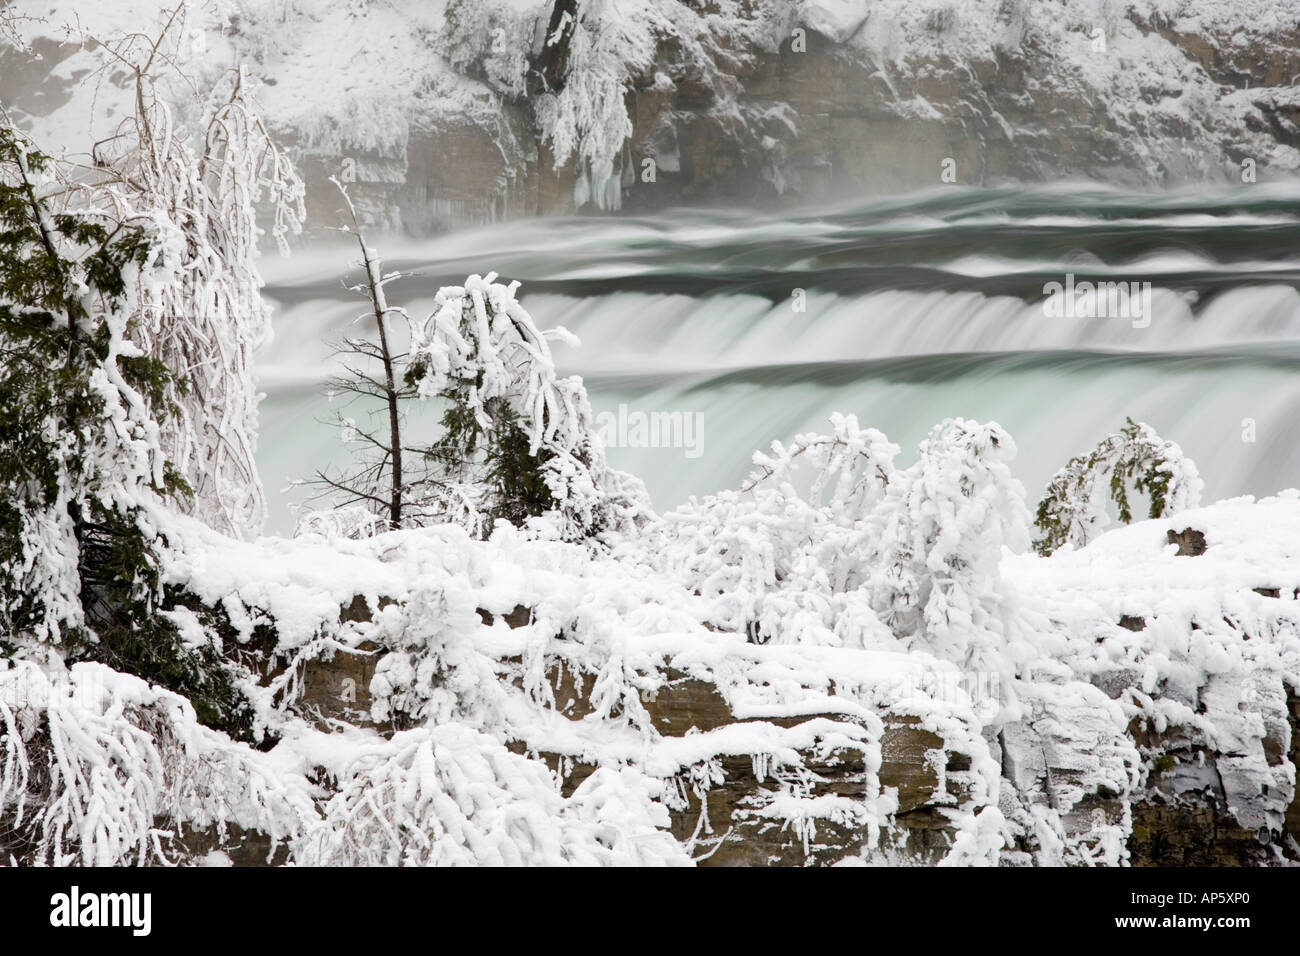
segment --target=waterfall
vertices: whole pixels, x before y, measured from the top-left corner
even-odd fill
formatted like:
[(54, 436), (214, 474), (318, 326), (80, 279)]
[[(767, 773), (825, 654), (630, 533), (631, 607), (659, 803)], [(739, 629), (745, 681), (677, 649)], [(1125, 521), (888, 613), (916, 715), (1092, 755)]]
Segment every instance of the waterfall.
[[(754, 450), (823, 425), (831, 411), (852, 412), (910, 450), (933, 424), (949, 416), (997, 420), (1018, 440), (1017, 472), (1033, 499), (1055, 469), (1133, 416), (1180, 443), (1202, 468), (1208, 499), (1275, 492), (1300, 481), (1300, 188), (1278, 186), (1139, 195), (1090, 185), (1023, 190), (953, 189), (781, 216), (693, 210), (655, 218), (579, 218), (532, 220), (466, 230), (425, 241), (373, 238), (390, 266), (420, 273), (390, 286), (390, 297), (420, 316), (430, 309), (436, 288), (488, 270), (522, 282), (521, 300), (543, 327), (563, 324), (582, 339), (582, 348), (556, 347), (564, 370), (583, 374), (596, 411), (694, 414), (702, 427), (697, 457), (680, 447), (611, 447), (610, 462), (644, 478), (659, 509), (740, 482)], [(335, 429), (317, 422), (328, 414), (329, 347), (365, 309), (340, 283), (352, 255), (343, 247), (317, 246), (267, 266), (268, 295), (276, 304), (276, 339), (259, 357), (262, 404), (259, 462), (273, 510), (269, 532), (291, 531), (289, 505), (303, 494), (281, 488), (347, 453)], [(1063, 318), (1045, 314), (1044, 285), (1071, 279), (1152, 283), (1149, 325), (1123, 317)], [(417, 414), (412, 427), (429, 431), (437, 418), (431, 410)]]

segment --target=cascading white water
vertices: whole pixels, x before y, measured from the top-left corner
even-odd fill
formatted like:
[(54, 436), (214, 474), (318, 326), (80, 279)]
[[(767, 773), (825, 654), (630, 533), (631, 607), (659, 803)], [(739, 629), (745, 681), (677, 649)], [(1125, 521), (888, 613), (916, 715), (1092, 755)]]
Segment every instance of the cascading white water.
[[(564, 325), (583, 339), (581, 349), (556, 348), (563, 368), (584, 375), (596, 411), (684, 412), (699, 416), (699, 448), (610, 447), (611, 463), (643, 477), (660, 509), (739, 482), (755, 449), (823, 425), (831, 411), (853, 412), (909, 450), (937, 421), (953, 416), (999, 421), (1019, 443), (1018, 472), (1033, 499), (1054, 469), (1133, 416), (1180, 443), (1202, 468), (1208, 498), (1270, 493), (1300, 483), (1300, 189), (1261, 186), (1248, 190), (1146, 196), (1101, 189), (953, 190), (783, 218), (696, 211), (657, 219), (537, 220), (470, 231), (420, 243), (371, 237), (389, 263), (423, 273), (389, 287), (414, 316), (428, 312), (436, 286), (489, 270), (523, 282), (521, 299), (542, 326)], [(268, 263), (269, 295), (279, 303), (276, 341), (259, 359), (264, 401), (259, 459), (272, 507), (271, 532), (291, 531), (290, 505), (304, 494), (281, 488), (348, 454), (336, 429), (318, 421), (328, 414), (329, 341), (345, 335), (365, 305), (341, 288), (353, 252), (342, 247), (317, 247), (284, 262)], [(1152, 282), (1149, 324), (1119, 317), (1080, 319), (1045, 315), (1043, 285), (1069, 273), (1099, 281)], [(426, 413), (412, 423), (429, 434), (437, 416)]]

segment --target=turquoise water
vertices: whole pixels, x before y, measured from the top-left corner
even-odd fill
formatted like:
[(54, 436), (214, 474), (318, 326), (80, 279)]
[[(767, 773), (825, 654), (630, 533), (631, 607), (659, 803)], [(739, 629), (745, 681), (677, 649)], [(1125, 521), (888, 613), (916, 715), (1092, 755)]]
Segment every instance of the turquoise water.
[[(660, 509), (741, 481), (754, 450), (822, 425), (831, 411), (851, 412), (910, 450), (933, 424), (949, 416), (998, 420), (1018, 441), (1017, 471), (1033, 500), (1055, 468), (1133, 416), (1180, 443), (1200, 466), (1209, 500), (1300, 485), (1300, 187), (1259, 186), (1143, 195), (1091, 186), (988, 190), (952, 188), (861, 204), (781, 215), (691, 210), (654, 218), (577, 218), (532, 220), (451, 234), (427, 241), (370, 237), (391, 267), (420, 273), (390, 285), (390, 300), (423, 317), (438, 286), (491, 270), (522, 283), (520, 298), (543, 328), (562, 324), (582, 338), (582, 348), (555, 346), (562, 369), (584, 375), (595, 411), (683, 412), (696, 415), (702, 429), (698, 458), (683, 448), (611, 447), (611, 463), (642, 476)], [(285, 485), (347, 455), (337, 428), (319, 422), (328, 416), (329, 341), (348, 333), (364, 306), (340, 282), (355, 254), (348, 246), (317, 246), (265, 264), (269, 296), (276, 305), (276, 339), (258, 358), (263, 401), (259, 461), (271, 506), (269, 532), (292, 530), (291, 506), (305, 495)], [(1151, 283), (1149, 325), (1125, 317), (1053, 318), (1043, 312), (1044, 285), (1068, 274), (1077, 280)], [(430, 433), (437, 414), (431, 409), (413, 415), (412, 431)]]

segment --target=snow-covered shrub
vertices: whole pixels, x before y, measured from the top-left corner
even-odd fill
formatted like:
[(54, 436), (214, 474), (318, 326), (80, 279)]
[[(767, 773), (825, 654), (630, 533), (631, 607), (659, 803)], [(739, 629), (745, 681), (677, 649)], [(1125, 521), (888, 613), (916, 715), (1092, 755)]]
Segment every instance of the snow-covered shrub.
[(68, 670), (0, 658), (0, 853), (6, 860), (31, 864), (100, 866), (167, 862), (175, 858), (168, 844), (181, 823), (223, 832), (228, 825), (260, 830), (276, 841), (297, 837), (314, 813), (306, 786), (278, 774), (256, 751), (199, 725), (187, 700), (97, 664), (81, 663)]
[[(480, 619), (460, 580), (453, 587), (416, 589), (403, 604), (385, 607), (366, 636), (384, 648), (370, 684), (372, 719), (400, 728), (456, 722), (488, 732), (511, 734), (525, 732), (536, 713), (556, 706), (554, 679), (558, 668), (591, 677), (586, 701), (595, 717), (652, 735), (649, 717), (639, 697), (636, 672), (627, 665), (624, 652), (626, 636), (615, 616), (578, 606), (549, 612), (532, 630), (519, 664), (506, 668), (481, 645)], [(510, 687), (508, 673), (516, 674), (518, 687)], [(513, 535), (497, 533), (494, 542)]]
[(294, 537), (317, 536), (327, 539), (359, 539), (371, 537), (388, 529), (387, 521), (372, 511), (362, 506), (345, 506), (340, 507), (306, 511), (299, 517), (294, 532)]
[(1023, 491), (1005, 463), (1016, 454), (1013, 441), (998, 425), (952, 420), (937, 426), (919, 448), (919, 461), (903, 471), (893, 465), (898, 449), (875, 429), (861, 429), (854, 417), (835, 415), (830, 435), (802, 435), (789, 448), (775, 442), (772, 455), (755, 455), (758, 470), (740, 492), (724, 492), (665, 515), (652, 540), (653, 561), (709, 602), (711, 622), (725, 629), (745, 632), (755, 642), (822, 643), (861, 647), (899, 640), (960, 664), (968, 664), (975, 647), (991, 647), (1004, 638), (1003, 584), (998, 569), (1003, 547), (1020, 549), (1029, 543)]
[(504, 691), (490, 661), (468, 638), (480, 621), (463, 591), (425, 589), (414, 594), (402, 607), (392, 606), (382, 612), (370, 637), (389, 650), (379, 660), (370, 686), (373, 719), (402, 727), (458, 721), (480, 728), (503, 726)]
[(450, 723), (397, 733), (391, 741), (378, 743), (348, 767), (338, 793), (324, 806), (324, 818), (294, 849), (298, 863), (317, 865), (688, 865), (689, 858), (667, 830), (669, 823), (667, 808), (653, 800), (660, 785), (634, 769), (599, 769), (565, 800), (545, 764), (511, 752), (499, 741), (460, 724)]
[(1019, 551), (1029, 545), (1028, 520), (1021, 484), (1012, 476), (1007, 462), (1017, 454), (1013, 440), (1000, 426), (952, 418), (935, 427), (919, 447), (918, 461), (897, 476), (884, 503), (880, 543), (872, 586), (874, 608), (906, 646), (922, 648), (961, 665), (978, 663), (974, 657), (1002, 660), (1006, 639), (1002, 579), (998, 568), (1004, 547)]
[(530, 525), (565, 540), (578, 540), (629, 527), (649, 509), (641, 482), (607, 467), (582, 380), (558, 376), (546, 337), (572, 338), (564, 328), (543, 334), (514, 296), (518, 282), (505, 286), (491, 275), (469, 277), (464, 285), (439, 289), (432, 315), (414, 327), (408, 380), (416, 385), (420, 396), (449, 402), (443, 418), (444, 435), (425, 452), (434, 465), (433, 502), (426, 510), (485, 535), (498, 520)]
[(503, 4), (485, 3), (481, 0), (447, 0), (438, 46), (449, 64), (462, 73), (479, 73), (492, 89), (508, 96), (522, 96), (527, 90), (528, 60), (546, 1), (535, 3), (530, 10), (527, 4)]
[(693, 502), (663, 517), (667, 541), (660, 562), (688, 588), (710, 602), (710, 621), (724, 629), (746, 633), (755, 641), (861, 643), (861, 635), (853, 632), (861, 616), (847, 613), (832, 595), (853, 590), (866, 581), (874, 546), (874, 511), (892, 479), (898, 448), (877, 430), (860, 428), (854, 416), (832, 415), (830, 434), (801, 434), (788, 446), (773, 442), (770, 454), (755, 453), (753, 461), (759, 467), (739, 491), (728, 491)]
[(1129, 420), (1120, 432), (1107, 436), (1091, 453), (1073, 458), (1050, 479), (1045, 497), (1038, 505), (1035, 522), (1043, 536), (1034, 545), (1041, 554), (1049, 554), (1068, 544), (1080, 548), (1093, 539), (1110, 523), (1107, 498), (1115, 504), (1120, 521), (1127, 524), (1132, 521), (1132, 508), (1129, 500), (1130, 486), (1149, 496), (1148, 518), (1165, 517), (1198, 505), (1203, 484), (1195, 465), (1176, 443), (1161, 438), (1150, 425)]

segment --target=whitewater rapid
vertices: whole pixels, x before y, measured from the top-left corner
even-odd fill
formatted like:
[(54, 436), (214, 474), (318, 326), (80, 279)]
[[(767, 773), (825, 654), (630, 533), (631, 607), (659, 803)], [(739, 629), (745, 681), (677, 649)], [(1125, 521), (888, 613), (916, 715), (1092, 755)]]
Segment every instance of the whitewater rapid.
[[(782, 216), (724, 211), (686, 211), (654, 218), (573, 218), (523, 221), (420, 240), (371, 236), (388, 267), (416, 273), (389, 286), (390, 300), (422, 318), (438, 289), (477, 271), (521, 281), (520, 299), (543, 328), (562, 325), (581, 338), (581, 348), (555, 346), (561, 370), (583, 375), (596, 413), (682, 412), (699, 422), (698, 447), (610, 447), (610, 463), (641, 476), (661, 510), (743, 480), (755, 450), (823, 425), (832, 411), (853, 413), (911, 451), (933, 424), (952, 416), (999, 421), (1020, 448), (1015, 467), (1033, 505), (1052, 471), (1133, 416), (1180, 443), (1201, 467), (1208, 501), (1300, 485), (1300, 187), (1256, 186), (1146, 195), (1088, 186), (1023, 189), (950, 189)], [(306, 491), (289, 483), (346, 460), (347, 449), (330, 417), (331, 342), (347, 334), (368, 334), (363, 301), (344, 287), (356, 246), (316, 245), (265, 263), (266, 294), (275, 306), (275, 340), (258, 355), (257, 375), (264, 393), (258, 458), (270, 505), (269, 532), (288, 533)], [(1076, 280), (1151, 283), (1149, 325), (1119, 317), (1061, 318), (1044, 313), (1044, 284)], [(414, 434), (432, 435), (433, 409), (412, 416)]]

